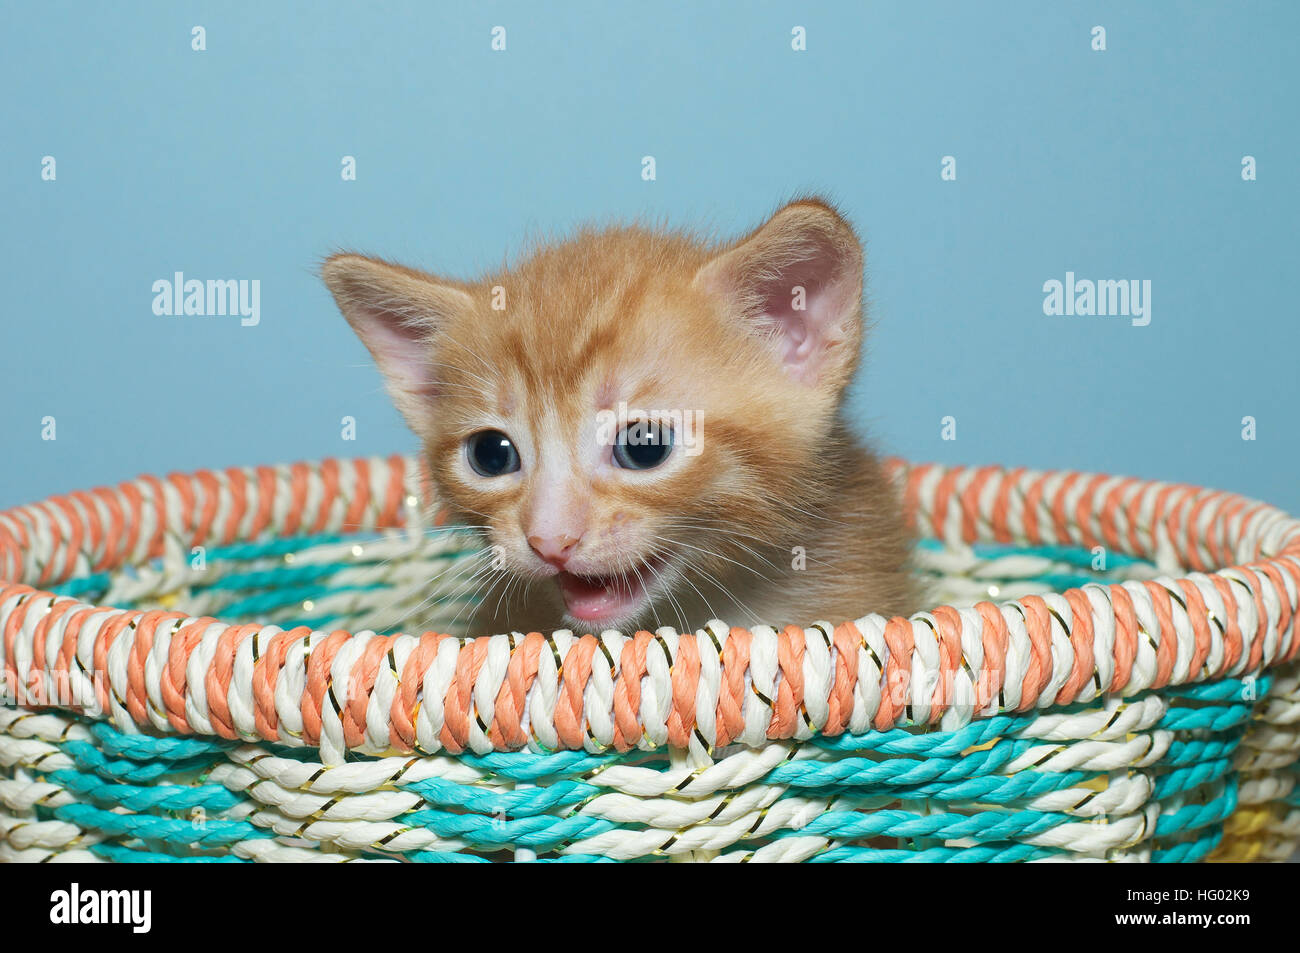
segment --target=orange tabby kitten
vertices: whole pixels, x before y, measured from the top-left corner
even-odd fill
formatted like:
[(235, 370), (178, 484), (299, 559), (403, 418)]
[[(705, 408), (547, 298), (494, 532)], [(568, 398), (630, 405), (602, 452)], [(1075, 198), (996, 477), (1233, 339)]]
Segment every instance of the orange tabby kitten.
[(899, 505), (874, 455), (855, 441), (840, 414), (841, 396), (858, 363), (863, 335), (863, 250), (851, 226), (825, 201), (805, 198), (784, 206), (756, 231), (723, 247), (706, 244), (688, 235), (640, 227), (583, 230), (566, 242), (536, 246), (517, 266), (470, 281), (449, 280), (372, 258), (343, 253), (327, 259), (322, 275), (346, 318), (375, 358), (396, 404), (422, 442), (436, 492), (456, 520), (476, 527), (497, 557), (471, 627), (474, 632), (635, 629), (667, 624), (689, 631), (716, 617), (737, 625), (840, 622), (870, 613), (905, 614), (916, 608)]

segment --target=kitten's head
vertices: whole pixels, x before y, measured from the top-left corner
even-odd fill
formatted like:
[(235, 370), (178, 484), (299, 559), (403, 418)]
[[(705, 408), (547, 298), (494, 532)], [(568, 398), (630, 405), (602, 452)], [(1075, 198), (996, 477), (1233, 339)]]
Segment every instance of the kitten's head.
[[(788, 204), (750, 234), (727, 245), (708, 245), (688, 235), (638, 227), (584, 230), (562, 243), (537, 245), (515, 266), (473, 281), (456, 281), (350, 253), (328, 258), (322, 273), (342, 312), (375, 358), (397, 406), (421, 440), (439, 500), (462, 522), (479, 527), (511, 578), (562, 601), (564, 623), (583, 630), (646, 625), (679, 595), (710, 591), (744, 566), (763, 576), (755, 552), (796, 543), (807, 511), (826, 490), (838, 405), (860, 355), (863, 250), (851, 227), (825, 202), (807, 198)], [(536, 627), (555, 619), (510, 619), (512, 626)]]

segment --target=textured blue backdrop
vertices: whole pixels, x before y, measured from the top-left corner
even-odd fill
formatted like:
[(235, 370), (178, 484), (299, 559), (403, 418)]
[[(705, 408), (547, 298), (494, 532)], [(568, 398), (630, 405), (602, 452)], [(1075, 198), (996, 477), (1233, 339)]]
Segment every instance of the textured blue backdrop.
[[(854, 412), (888, 451), (922, 459), (1103, 470), (1231, 488), (1300, 511), (1296, 293), (1298, 4), (1004, 4), (982, 10), (970, 3), (670, 4), (7, 4), (0, 13), (0, 75), (5, 87), (0, 175), (5, 298), (0, 366), (0, 506), (151, 472), (406, 450), (414, 444), (382, 393), (377, 376), (313, 273), (322, 254), (350, 246), (456, 274), (497, 262), (528, 233), (592, 218), (646, 214), (730, 231), (750, 226), (796, 190), (825, 190), (840, 201), (866, 236), (874, 328)], [(1151, 280), (1152, 322), (1142, 328), (1122, 318), (1044, 316), (1042, 283), (1070, 270), (1080, 277)], [(260, 281), (260, 319), (155, 316), (152, 283), (174, 274)], [(1256, 157), (1258, 181), (1242, 181), (1242, 156)], [(657, 158), (657, 181), (641, 180), (642, 156)], [(490, 50), (494, 25), (506, 26), (507, 51)], [(791, 50), (791, 27), (806, 27), (807, 51)], [(1258, 419), (1257, 441), (1240, 439), (1244, 416)], [(340, 439), (343, 416), (357, 418), (356, 441)], [(957, 440), (941, 440), (941, 418), (955, 416)], [(356, 181), (340, 177), (342, 156), (356, 157)], [(956, 181), (940, 178), (943, 156), (956, 157)], [(206, 28), (206, 51), (191, 49), (193, 26)], [(1092, 50), (1093, 26), (1105, 26), (1107, 50)], [(56, 418), (57, 440), (41, 440), (45, 416)], [(41, 178), (43, 156), (56, 159), (56, 180)]]

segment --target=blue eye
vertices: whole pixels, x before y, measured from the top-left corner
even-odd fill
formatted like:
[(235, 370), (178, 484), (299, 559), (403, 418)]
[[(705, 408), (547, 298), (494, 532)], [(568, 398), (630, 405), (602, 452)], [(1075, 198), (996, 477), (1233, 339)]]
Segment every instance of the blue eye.
[(473, 470), (480, 475), (486, 477), (495, 477), (520, 470), (519, 455), (509, 437), (500, 431), (488, 430), (471, 435), (466, 442), (467, 458)]
[(673, 446), (673, 432), (670, 426), (651, 421), (636, 421), (620, 430), (613, 448), (614, 461), (622, 468), (633, 470), (647, 470), (659, 466), (670, 456)]

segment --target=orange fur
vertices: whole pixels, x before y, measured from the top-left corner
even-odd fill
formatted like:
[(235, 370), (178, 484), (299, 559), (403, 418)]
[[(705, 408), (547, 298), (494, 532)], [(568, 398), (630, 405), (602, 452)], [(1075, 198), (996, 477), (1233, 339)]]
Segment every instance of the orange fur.
[[(840, 413), (843, 390), (857, 366), (862, 340), (862, 252), (858, 239), (839, 213), (822, 200), (806, 199), (789, 204), (752, 233), (733, 243), (712, 246), (688, 234), (636, 226), (581, 230), (566, 241), (536, 246), (518, 264), (464, 283), (345, 253), (328, 259), (322, 274), (345, 314), (375, 355), (397, 404), (422, 440), (436, 491), (455, 519), (475, 526), (504, 559), (504, 572), (488, 575), (475, 633), (577, 626), (527, 541), (529, 523), (544, 506), (586, 529), (574, 549), (575, 571), (594, 574), (638, 573), (653, 554), (667, 560), (647, 586), (648, 605), (613, 623), (625, 630), (660, 623), (695, 628), (714, 615), (735, 624), (841, 622), (874, 611), (897, 615), (917, 609), (899, 504), (874, 455), (854, 440)], [(593, 417), (623, 401), (634, 407), (699, 413), (699, 456), (678, 452), (660, 470), (628, 471), (606, 465), (592, 437)], [(476, 479), (463, 462), (466, 437), (487, 428), (503, 430), (519, 447), (525, 466), (511, 478)], [(798, 311), (784, 324), (763, 308), (786, 293), (785, 281), (818, 282), (817, 322)], [(493, 310), (494, 291), (504, 294), (505, 310)], [(794, 569), (802, 548), (807, 566)]]

